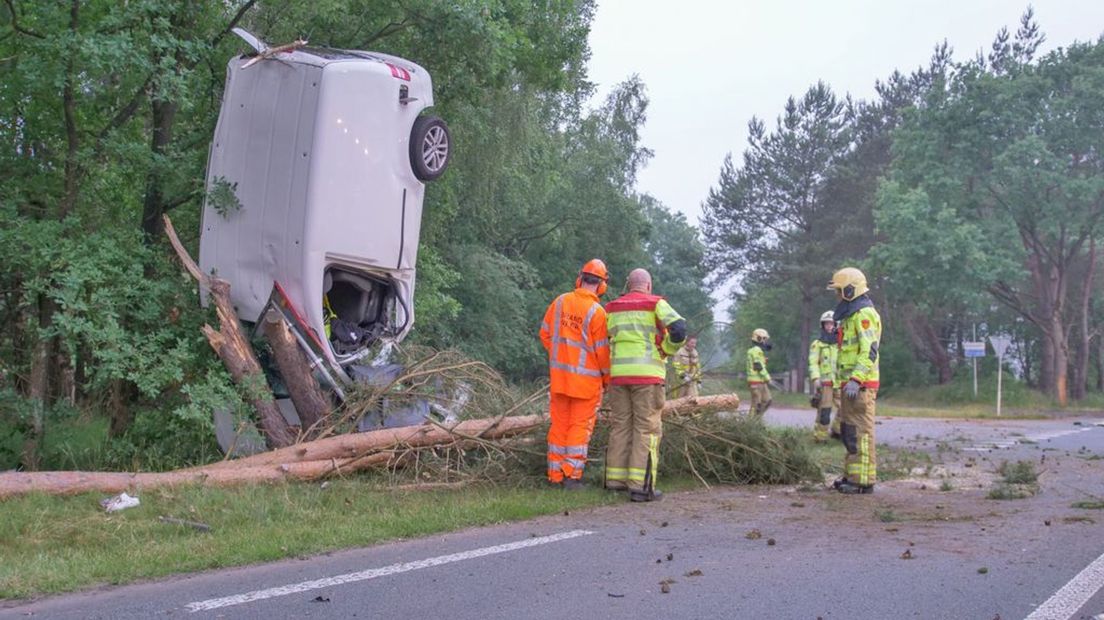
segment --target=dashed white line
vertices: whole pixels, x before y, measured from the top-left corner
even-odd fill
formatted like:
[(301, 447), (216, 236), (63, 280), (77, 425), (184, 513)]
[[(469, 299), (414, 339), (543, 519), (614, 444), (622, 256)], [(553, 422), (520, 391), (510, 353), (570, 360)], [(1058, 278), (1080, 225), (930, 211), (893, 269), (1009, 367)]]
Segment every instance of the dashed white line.
[(1032, 612), (1025, 620), (1067, 620), (1074, 616), (1104, 585), (1104, 555), (1101, 555), (1046, 601)]
[(520, 541), (410, 562), (394, 564), (389, 566), (261, 590), (225, 597), (189, 603), (184, 607), (190, 612), (205, 611), (317, 589), (372, 579), (492, 555), (533, 547), (593, 534), (593, 532), (584, 530), (574, 530), (566, 532), (540, 537), (531, 538)]

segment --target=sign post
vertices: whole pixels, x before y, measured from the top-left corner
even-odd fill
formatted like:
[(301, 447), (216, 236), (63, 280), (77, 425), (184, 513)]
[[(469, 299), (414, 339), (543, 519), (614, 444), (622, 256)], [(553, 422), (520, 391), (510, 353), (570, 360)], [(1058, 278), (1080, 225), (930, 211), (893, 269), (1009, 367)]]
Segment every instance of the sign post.
[(978, 394), (977, 373), (977, 358), (985, 357), (985, 345), (984, 341), (970, 342), (963, 341), (963, 351), (965, 358), (972, 358), (973, 368), (973, 384), (974, 396), (976, 400)]
[(997, 409), (997, 416), (1001, 416), (1002, 382), (1003, 369), (1002, 360), (1004, 354), (1011, 343), (1011, 338), (1007, 336), (990, 336), (989, 340), (998, 358), (998, 376)]

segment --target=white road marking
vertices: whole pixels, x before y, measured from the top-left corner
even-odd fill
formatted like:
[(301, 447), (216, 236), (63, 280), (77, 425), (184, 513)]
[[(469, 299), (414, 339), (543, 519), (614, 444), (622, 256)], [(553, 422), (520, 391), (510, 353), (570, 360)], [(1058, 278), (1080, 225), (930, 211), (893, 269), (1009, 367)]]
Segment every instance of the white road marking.
[(1067, 620), (1073, 617), (1104, 585), (1104, 555), (1101, 555), (1046, 601), (1032, 612), (1025, 620)]
[(190, 612), (205, 611), (317, 589), (377, 578), (461, 561), (533, 547), (593, 534), (593, 532), (584, 530), (574, 530), (547, 536), (531, 538), (515, 542), (416, 561), (403, 563), (326, 578), (249, 592), (243, 594), (189, 603), (184, 607)]

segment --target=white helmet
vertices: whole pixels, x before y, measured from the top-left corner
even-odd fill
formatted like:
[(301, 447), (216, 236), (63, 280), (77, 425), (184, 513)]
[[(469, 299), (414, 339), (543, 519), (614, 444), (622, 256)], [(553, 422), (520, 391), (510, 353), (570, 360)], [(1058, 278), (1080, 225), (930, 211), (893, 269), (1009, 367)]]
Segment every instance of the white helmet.
[(828, 310), (821, 315), (820, 319), (820, 323), (830, 321), (834, 322), (834, 311)]

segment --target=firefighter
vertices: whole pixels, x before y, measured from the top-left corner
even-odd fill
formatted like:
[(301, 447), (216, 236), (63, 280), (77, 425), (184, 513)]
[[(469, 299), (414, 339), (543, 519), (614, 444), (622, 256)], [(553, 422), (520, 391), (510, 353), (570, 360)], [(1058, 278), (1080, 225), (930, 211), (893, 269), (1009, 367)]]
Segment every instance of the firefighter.
[(658, 501), (663, 494), (656, 488), (659, 445), (662, 433), (661, 417), (665, 399), (666, 357), (676, 354), (687, 338), (686, 321), (661, 297), (652, 294), (651, 275), (645, 269), (635, 269), (629, 275), (626, 287), (627, 293), (607, 304), (608, 325), (611, 347), (611, 384), (609, 389), (610, 433), (606, 464), (606, 488), (613, 490), (628, 490), (632, 502)]
[(749, 389), (751, 393), (750, 406), (750, 413), (758, 419), (762, 418), (772, 401), (769, 386), (771, 379), (767, 366), (766, 352), (771, 351), (770, 336), (766, 329), (758, 328), (753, 331), (751, 339), (753, 344), (747, 351), (747, 365), (746, 370)]
[[(808, 359), (808, 371), (813, 393), (811, 403), (816, 412), (816, 419), (814, 425), (814, 441), (822, 443), (828, 440), (830, 428), (832, 438), (839, 438), (840, 415), (839, 417), (840, 393), (835, 381), (838, 347), (833, 311), (829, 310), (822, 314), (820, 318), (821, 333), (810, 343)], [(836, 410), (836, 418), (832, 420), (833, 405)]]
[(876, 479), (875, 422), (875, 406), (879, 380), (879, 348), (882, 329), (880, 317), (868, 295), (868, 287), (864, 274), (858, 269), (848, 267), (835, 272), (827, 288), (836, 292), (839, 302), (834, 314), (839, 345), (837, 379), (843, 383), (841, 409), (841, 438), (846, 448), (844, 474), (834, 485), (843, 494), (872, 493)]
[(575, 282), (575, 290), (558, 296), (548, 307), (540, 331), (540, 337), (549, 356), (551, 425), (548, 432), (547, 473), (550, 483), (572, 491), (583, 488), (582, 480), (590, 442), (603, 389), (609, 383), (610, 352), (607, 334), (606, 313), (599, 302), (599, 298), (607, 289), (608, 274), (605, 264), (600, 259), (593, 259), (583, 266)]
[(674, 356), (672, 363), (675, 373), (674, 387), (672, 391), (672, 398), (687, 397), (697, 397), (701, 381), (700, 358), (696, 347), (697, 337), (689, 336), (684, 347)]

